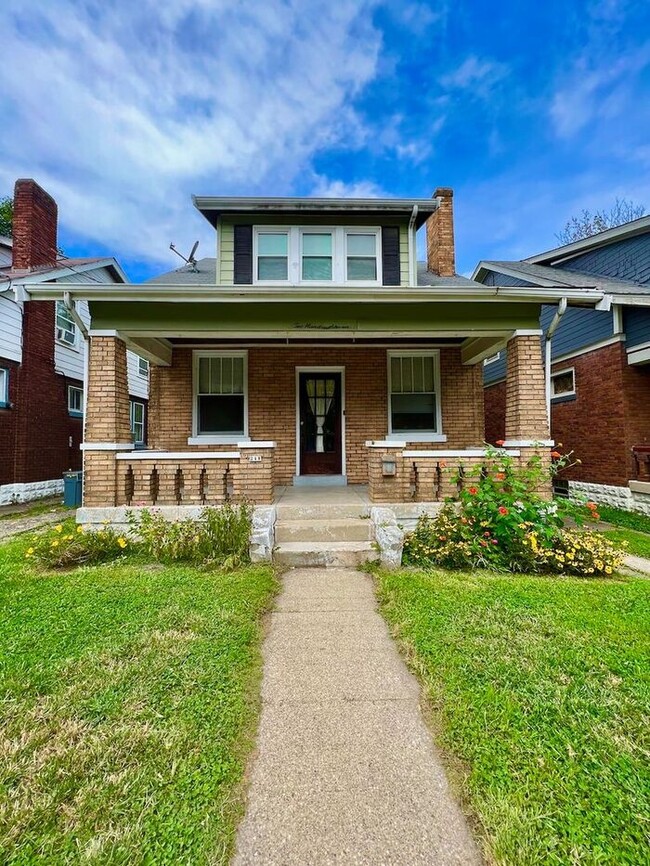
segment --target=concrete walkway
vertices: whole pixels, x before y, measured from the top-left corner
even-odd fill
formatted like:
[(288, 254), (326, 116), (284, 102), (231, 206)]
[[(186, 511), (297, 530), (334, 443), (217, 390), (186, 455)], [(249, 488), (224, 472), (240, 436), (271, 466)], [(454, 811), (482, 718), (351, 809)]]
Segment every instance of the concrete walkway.
[(8, 539), (13, 536), (52, 524), (58, 523), (70, 516), (74, 516), (74, 510), (63, 514), (60, 509), (35, 515), (29, 516), (17, 514), (15, 517), (7, 518), (0, 520), (0, 540)]
[(418, 685), (405, 666), (376, 607), (371, 578), (353, 569), (307, 569), (288, 571), (264, 647), (263, 702), (257, 753), (252, 769), (247, 811), (239, 830), (234, 864), (290, 865), (295, 864), (396, 864), (479, 864), (481, 860), (461, 812), (449, 790), (444, 771), (420, 712)]

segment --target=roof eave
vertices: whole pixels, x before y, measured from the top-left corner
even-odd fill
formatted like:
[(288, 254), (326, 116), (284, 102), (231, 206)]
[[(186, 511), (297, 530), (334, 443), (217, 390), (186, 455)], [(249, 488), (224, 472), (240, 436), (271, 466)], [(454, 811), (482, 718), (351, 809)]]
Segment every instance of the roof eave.
[(337, 287), (327, 286), (303, 288), (297, 287), (234, 286), (151, 284), (79, 284), (52, 283), (25, 286), (26, 293), (35, 299), (50, 300), (61, 298), (66, 291), (71, 298), (95, 301), (170, 303), (330, 303), (334, 302), (395, 303), (465, 303), (488, 302), (553, 303), (564, 297), (573, 304), (591, 306), (601, 302), (607, 293), (595, 290), (573, 289), (565, 286), (553, 287), (506, 287), (480, 286), (475, 287), (444, 286), (408, 288), (390, 286), (374, 287)]
[(193, 195), (192, 200), (194, 205), (209, 222), (215, 226), (219, 216), (226, 213), (233, 214), (267, 215), (344, 214), (356, 213), (361, 214), (383, 214), (408, 218), (412, 215), (414, 207), (417, 206), (416, 224), (418, 228), (423, 225), (427, 218), (439, 208), (439, 202), (437, 198), (425, 199), (338, 198), (290, 198), (228, 197), (202, 196)]

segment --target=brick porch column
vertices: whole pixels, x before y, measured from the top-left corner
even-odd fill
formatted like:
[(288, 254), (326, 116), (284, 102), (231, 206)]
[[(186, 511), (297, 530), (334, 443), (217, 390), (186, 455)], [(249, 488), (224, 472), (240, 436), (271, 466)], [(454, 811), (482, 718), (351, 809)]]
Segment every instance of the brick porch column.
[(133, 448), (130, 425), (126, 349), (125, 343), (117, 337), (91, 337), (89, 350), (84, 443), (84, 507), (109, 507), (117, 505), (117, 489), (115, 452)]
[[(548, 443), (550, 434), (546, 406), (545, 378), (540, 337), (536, 335), (522, 335), (511, 338), (507, 345), (505, 445), (519, 449), (521, 453), (520, 460), (524, 465), (536, 454), (540, 455), (545, 466), (550, 465), (550, 449)], [(549, 481), (539, 492), (543, 495), (551, 495), (550, 476)], [(535, 443), (547, 443), (542, 447), (534, 447)]]

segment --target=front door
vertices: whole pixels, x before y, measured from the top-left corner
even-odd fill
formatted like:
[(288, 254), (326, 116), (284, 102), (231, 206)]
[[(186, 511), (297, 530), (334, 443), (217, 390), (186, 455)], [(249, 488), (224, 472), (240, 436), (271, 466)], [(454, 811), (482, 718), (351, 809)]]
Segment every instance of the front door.
[(342, 475), (341, 374), (342, 373), (313, 372), (299, 373), (299, 383), (300, 475)]

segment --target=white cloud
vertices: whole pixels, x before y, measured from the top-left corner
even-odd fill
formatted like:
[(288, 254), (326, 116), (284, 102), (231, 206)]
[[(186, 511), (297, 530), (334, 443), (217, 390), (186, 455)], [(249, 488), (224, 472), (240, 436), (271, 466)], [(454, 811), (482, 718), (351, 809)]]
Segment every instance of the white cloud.
[(189, 193), (218, 194), (261, 191), (288, 194), (315, 152), (334, 141), (363, 138), (363, 124), (349, 107), (350, 100), (374, 77), (382, 38), (370, 22), (375, 0), (271, 0), (239, 5), (218, 0), (177, 0), (173, 3), (142, 0), (136, 4), (123, 0), (102, 4), (73, 0), (44, 4), (39, 0), (10, 0), (0, 10), (0, 31), (12, 57), (3, 67), (2, 107), (5, 127), (14, 130), (4, 141), (0, 188), (8, 191), (17, 176), (33, 176), (57, 198), (61, 220), (71, 232), (114, 248), (117, 255), (141, 256), (157, 262), (173, 262), (166, 248), (172, 238), (182, 250), (199, 235), (205, 255), (211, 251), (214, 233), (191, 208)]
[(453, 71), (440, 77), (439, 82), (444, 89), (451, 90), (463, 90), (470, 91), (476, 96), (487, 99), (494, 87), (504, 79), (508, 73), (508, 68), (505, 64), (487, 59), (481, 59), (474, 55), (470, 55)]
[(330, 198), (380, 198), (387, 194), (378, 186), (372, 182), (362, 180), (349, 182), (339, 181), (316, 175), (312, 194), (317, 197)]

